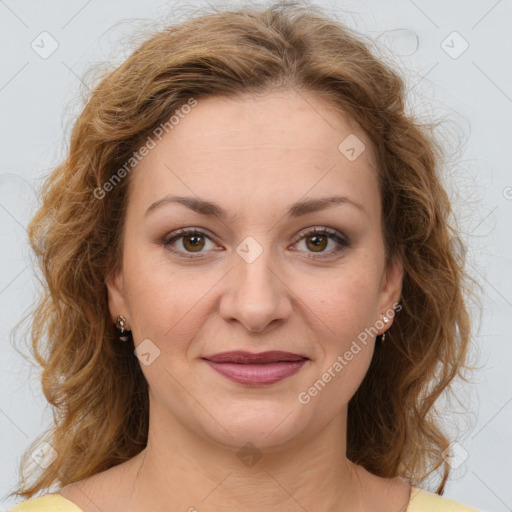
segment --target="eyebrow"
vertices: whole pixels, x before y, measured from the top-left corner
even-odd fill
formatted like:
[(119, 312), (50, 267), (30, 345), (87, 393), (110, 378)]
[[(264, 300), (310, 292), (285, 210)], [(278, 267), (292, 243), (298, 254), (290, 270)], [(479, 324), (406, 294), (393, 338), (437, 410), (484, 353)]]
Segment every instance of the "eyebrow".
[[(212, 202), (193, 197), (169, 195), (152, 203), (145, 212), (145, 216), (169, 204), (180, 204), (192, 210), (197, 213), (205, 216), (223, 219), (227, 219), (227, 211), (217, 204)], [(365, 213), (367, 213), (363, 205), (352, 200), (344, 196), (329, 196), (329, 197), (304, 200), (291, 204), (287, 212), (288, 217), (300, 217), (312, 213), (320, 211), (336, 204), (346, 204), (352, 206)]]

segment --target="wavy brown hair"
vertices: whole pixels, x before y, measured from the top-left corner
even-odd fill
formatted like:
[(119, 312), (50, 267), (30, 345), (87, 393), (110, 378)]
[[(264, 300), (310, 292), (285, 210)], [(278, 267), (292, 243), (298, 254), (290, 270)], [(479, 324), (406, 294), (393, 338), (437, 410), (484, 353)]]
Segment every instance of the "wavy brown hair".
[[(315, 93), (358, 122), (373, 144), (377, 157), (387, 263), (403, 247), (404, 276), (400, 310), (382, 348), (377, 347), (367, 375), (349, 404), (347, 458), (382, 478), (400, 476), (417, 485), (433, 474), (441, 479), (436, 491), (442, 494), (450, 468), (441, 453), (451, 444), (441, 425), (435, 401), (469, 368), (470, 321), (469, 314), (470, 279), (456, 244), (458, 230), (440, 172), (444, 150), (434, 135), (433, 124), (421, 123), (405, 111), (405, 82), (394, 68), (372, 52), (372, 42), (314, 6), (295, 2), (280, 2), (269, 7), (205, 11), (155, 33), (92, 89), (73, 128), (67, 158), (47, 177), (41, 192), (42, 203), (28, 227), (29, 239), (42, 275), (43, 291), (31, 314), (31, 349), (42, 370), (42, 390), (52, 408), (54, 424), (26, 450), (20, 466), (22, 479), (15, 494), (27, 498), (55, 484), (65, 485), (108, 469), (136, 455), (146, 446), (148, 431), (148, 387), (133, 349), (133, 343), (119, 343), (109, 312), (105, 276), (119, 268), (121, 260), (121, 234), (129, 195), (130, 173), (99, 200), (94, 191), (106, 184), (153, 132), (191, 98), (252, 95), (282, 88)], [(44, 438), (59, 455), (46, 469), (36, 467), (36, 479), (29, 484), (24, 473), (29, 471), (30, 453)]]

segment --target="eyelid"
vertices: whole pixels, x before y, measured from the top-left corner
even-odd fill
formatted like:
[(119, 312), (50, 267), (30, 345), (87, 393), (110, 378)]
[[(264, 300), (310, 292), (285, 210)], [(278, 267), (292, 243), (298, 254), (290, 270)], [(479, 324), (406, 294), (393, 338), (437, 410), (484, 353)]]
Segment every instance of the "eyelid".
[(338, 238), (342, 239), (345, 243), (349, 244), (350, 242), (349, 238), (345, 235), (337, 230), (326, 226), (315, 226), (306, 228), (300, 231), (294, 239), (294, 243), (303, 239), (306, 235), (310, 235), (318, 233), (319, 234), (324, 234), (330, 235), (334, 238)]
[(183, 236), (193, 234), (200, 234), (212, 240), (216, 239), (209, 231), (203, 228), (196, 227), (192, 227), (180, 228), (173, 231), (164, 236), (163, 241), (164, 243), (168, 243)]

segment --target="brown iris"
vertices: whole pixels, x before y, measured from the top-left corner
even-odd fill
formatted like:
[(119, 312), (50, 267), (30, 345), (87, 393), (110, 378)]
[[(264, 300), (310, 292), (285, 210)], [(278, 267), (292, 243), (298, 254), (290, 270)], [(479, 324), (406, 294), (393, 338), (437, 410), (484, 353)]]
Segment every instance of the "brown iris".
[[(192, 252), (197, 252), (202, 250), (204, 246), (205, 241), (204, 240), (204, 236), (200, 234), (190, 234), (183, 237), (183, 244), (186, 250), (190, 250)], [(191, 241), (190, 244), (191, 245), (187, 244), (187, 241)]]
[[(314, 250), (318, 249), (322, 250), (325, 249), (327, 242), (327, 237), (324, 235), (322, 235), (315, 234), (310, 236), (306, 237), (306, 242), (309, 249), (313, 249)], [(309, 240), (313, 240), (312, 244), (311, 246)], [(324, 239), (320, 242), (319, 239)], [(321, 251), (316, 251), (319, 252)]]

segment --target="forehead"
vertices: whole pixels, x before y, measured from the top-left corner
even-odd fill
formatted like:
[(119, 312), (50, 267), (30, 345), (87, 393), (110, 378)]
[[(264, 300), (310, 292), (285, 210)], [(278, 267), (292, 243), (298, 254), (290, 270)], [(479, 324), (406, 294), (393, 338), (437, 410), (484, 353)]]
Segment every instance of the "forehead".
[(330, 195), (334, 191), (353, 196), (355, 201), (368, 203), (377, 199), (378, 191), (374, 150), (366, 134), (356, 122), (336, 109), (322, 97), (310, 92), (287, 90), (258, 95), (245, 95), (234, 98), (215, 96), (198, 100), (197, 105), (181, 116), (174, 126), (137, 166), (133, 175), (134, 201), (146, 204), (159, 199), (168, 193), (195, 195), (222, 203), (249, 199), (270, 202), (273, 197), (287, 198), (287, 204), (307, 195), (315, 196)]
[(169, 143), (175, 146), (175, 152), (180, 151), (178, 146), (193, 138), (197, 144), (193, 152), (202, 153), (226, 149), (242, 151), (250, 151), (256, 143), (262, 149), (273, 149), (280, 142), (283, 150), (306, 153), (315, 152), (327, 156), (333, 149), (338, 150), (338, 145), (349, 135), (355, 136), (366, 146), (365, 157), (371, 165), (375, 165), (373, 153), (369, 139), (357, 122), (330, 103), (321, 95), (308, 91), (299, 91), (286, 89), (253, 95), (246, 94), (235, 97), (213, 96), (200, 99), (187, 115), (182, 115), (179, 121), (170, 134)]

